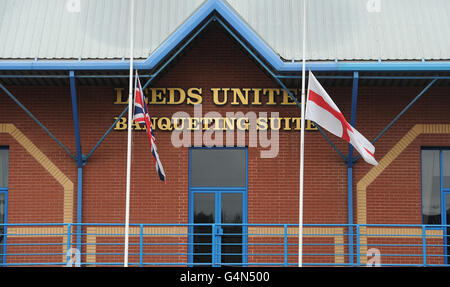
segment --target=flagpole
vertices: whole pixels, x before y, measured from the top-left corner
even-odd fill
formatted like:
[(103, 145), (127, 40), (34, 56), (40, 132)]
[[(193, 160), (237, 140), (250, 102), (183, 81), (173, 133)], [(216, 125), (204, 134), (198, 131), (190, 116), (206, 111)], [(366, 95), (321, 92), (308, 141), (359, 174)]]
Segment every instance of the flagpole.
[(131, 155), (132, 125), (132, 121), (133, 83), (133, 67), (134, 33), (134, 0), (131, 0), (130, 11), (131, 15), (130, 20), (130, 67), (129, 82), (128, 117), (128, 130), (127, 153), (127, 164), (126, 187), (126, 198), (125, 221), (125, 230), (124, 263), (124, 267), (128, 267), (128, 259), (129, 237), (129, 224), (130, 202), (130, 192), (131, 170)]
[(299, 229), (298, 252), (298, 267), (303, 267), (303, 257), (302, 259), (303, 251), (303, 208), (304, 168), (304, 141), (305, 119), (305, 88), (306, 66), (306, 27), (306, 0), (304, 0), (303, 11), (303, 32), (302, 65), (302, 81), (301, 104), (301, 118), (300, 153), (300, 177), (299, 212)]

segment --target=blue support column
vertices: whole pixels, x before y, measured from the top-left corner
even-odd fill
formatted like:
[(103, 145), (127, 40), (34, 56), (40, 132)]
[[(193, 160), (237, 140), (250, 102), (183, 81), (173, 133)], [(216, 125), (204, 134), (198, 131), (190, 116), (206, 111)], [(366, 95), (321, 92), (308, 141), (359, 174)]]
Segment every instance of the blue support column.
[(78, 108), (77, 99), (76, 88), (74, 71), (70, 71), (70, 88), (72, 104), (72, 108), (74, 125), (75, 134), (76, 146), (76, 159), (77, 165), (78, 167), (82, 167), (83, 163), (81, 149), (80, 131), (79, 124)]
[(77, 249), (82, 252), (81, 246), (82, 240), (82, 197), (83, 175), (83, 159), (81, 145), (80, 133), (79, 120), (77, 99), (75, 79), (74, 71), (70, 71), (69, 75), (70, 81), (70, 89), (71, 95), (72, 107), (74, 126), (75, 137), (76, 143), (76, 160), (78, 168), (77, 187), (77, 237)]
[[(354, 251), (353, 228), (353, 154), (354, 148), (350, 143), (349, 145), (347, 161), (347, 179), (348, 201), (348, 231), (349, 239), (348, 237), (349, 249), (349, 264), (353, 265), (354, 261), (353, 255)], [(351, 112), (351, 116), (350, 123), (354, 128), (356, 121), (357, 98), (358, 92), (358, 87), (359, 73), (354, 71), (353, 78), (352, 97)]]
[(82, 167), (78, 167), (77, 188), (77, 231), (76, 229), (77, 235), (77, 248), (80, 252), (81, 254), (82, 250), (81, 248), (82, 246), (82, 195), (83, 175), (83, 171)]

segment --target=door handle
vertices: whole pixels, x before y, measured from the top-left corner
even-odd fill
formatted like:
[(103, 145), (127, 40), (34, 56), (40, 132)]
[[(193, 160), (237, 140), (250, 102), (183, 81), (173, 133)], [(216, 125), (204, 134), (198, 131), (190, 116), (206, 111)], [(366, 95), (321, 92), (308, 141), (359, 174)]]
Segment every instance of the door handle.
[(215, 235), (218, 236), (222, 236), (223, 234), (223, 228), (220, 226), (216, 226), (215, 231)]

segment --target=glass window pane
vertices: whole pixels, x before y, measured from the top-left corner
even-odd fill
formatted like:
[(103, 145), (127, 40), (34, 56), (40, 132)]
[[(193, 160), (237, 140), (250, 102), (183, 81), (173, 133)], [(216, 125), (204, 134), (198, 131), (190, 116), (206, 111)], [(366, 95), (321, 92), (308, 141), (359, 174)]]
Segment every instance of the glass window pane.
[(5, 229), (3, 225), (5, 216), (5, 195), (4, 193), (0, 193), (0, 263), (3, 262), (3, 258), (1, 254), (3, 254), (3, 249), (4, 231)]
[(4, 223), (5, 211), (5, 195), (4, 193), (0, 193), (0, 224), (3, 224)]
[(446, 261), (448, 264), (450, 261), (450, 219), (450, 194), (447, 193), (446, 196), (446, 212), (445, 210), (446, 222), (447, 226), (446, 231), (445, 241), (444, 241), (447, 246), (446, 248), (447, 252), (447, 256)]
[[(445, 213), (446, 217), (447, 225), (450, 225), (450, 194), (447, 193), (446, 196), (446, 215)], [(448, 235), (450, 235), (449, 233)], [(450, 226), (449, 227), (450, 229)]]
[[(210, 224), (205, 226), (194, 226), (194, 250), (193, 263), (212, 263), (212, 228)], [(215, 195), (212, 193), (194, 193), (194, 223), (214, 223), (215, 207)]]
[(423, 220), (423, 224), (441, 224), (441, 200), (440, 196), (441, 192), (440, 187), (440, 165), (439, 150), (422, 150), (421, 158), (422, 162), (422, 204)]
[(442, 152), (443, 170), (443, 187), (446, 188), (450, 188), (450, 150), (445, 150)]
[(242, 223), (243, 210), (242, 205), (242, 193), (222, 193), (222, 207), (221, 211), (222, 217), (222, 223)]
[(194, 223), (214, 223), (215, 205), (215, 199), (214, 201), (215, 195), (212, 193), (194, 193)]
[(191, 149), (191, 185), (196, 186), (227, 187), (245, 187), (245, 150), (237, 149)]
[[(226, 265), (228, 263), (238, 264), (242, 263), (242, 225), (223, 225), (222, 247), (221, 252), (222, 253), (221, 262)], [(243, 217), (243, 210), (242, 193), (224, 193), (222, 196), (222, 207), (221, 211), (222, 223), (242, 223)]]
[(9, 164), (9, 153), (8, 149), (1, 149), (0, 147), (0, 187), (8, 187), (8, 182)]

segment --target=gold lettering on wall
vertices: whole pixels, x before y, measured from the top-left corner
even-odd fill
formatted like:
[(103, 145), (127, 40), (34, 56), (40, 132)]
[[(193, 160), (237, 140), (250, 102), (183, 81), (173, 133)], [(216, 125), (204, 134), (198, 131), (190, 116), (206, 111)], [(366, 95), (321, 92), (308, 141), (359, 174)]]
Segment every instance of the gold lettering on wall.
[[(292, 117), (270, 118), (260, 117), (256, 118), (256, 123), (250, 122), (248, 118), (230, 118), (226, 117), (220, 118), (199, 118), (197, 117), (173, 119), (169, 117), (152, 117), (150, 120), (155, 130), (167, 131), (188, 129), (189, 130), (220, 130), (224, 131), (237, 129), (248, 131), (255, 123), (257, 130), (269, 130), (297, 131), (301, 130), (301, 122), (299, 117)], [(284, 89), (270, 88), (210, 88), (210, 94), (214, 105), (219, 106), (223, 106), (227, 104), (234, 106), (274, 106), (276, 105), (287, 106), (297, 105)], [(144, 89), (147, 104), (154, 105), (181, 105), (185, 104), (189, 105), (202, 104), (203, 100), (203, 88), (193, 87), (187, 89), (176, 87), (165, 88), (153, 87)], [(128, 91), (124, 88), (115, 88), (113, 105), (128, 105)], [(121, 117), (115, 125), (113, 129), (118, 131), (127, 129), (127, 117)], [(314, 131), (318, 129), (312, 122), (306, 121), (305, 131)], [(132, 128), (138, 131), (142, 131), (146, 130), (145, 125), (141, 125), (133, 123)], [(299, 89), (289, 89), (289, 92), (297, 99), (299, 94)], [(117, 120), (116, 116), (113, 120)]]

